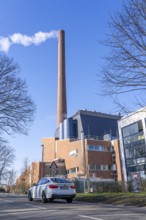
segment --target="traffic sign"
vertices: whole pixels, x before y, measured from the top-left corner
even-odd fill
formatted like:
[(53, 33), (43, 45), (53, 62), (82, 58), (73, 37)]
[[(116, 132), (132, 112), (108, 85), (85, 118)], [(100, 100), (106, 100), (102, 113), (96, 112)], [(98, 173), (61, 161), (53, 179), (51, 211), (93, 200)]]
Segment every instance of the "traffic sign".
[(55, 161), (53, 161), (50, 166), (50, 168), (58, 168), (58, 167)]
[(56, 161), (53, 161), (50, 166), (51, 176), (55, 176), (57, 172), (56, 172), (58, 167), (56, 163), (54, 162)]

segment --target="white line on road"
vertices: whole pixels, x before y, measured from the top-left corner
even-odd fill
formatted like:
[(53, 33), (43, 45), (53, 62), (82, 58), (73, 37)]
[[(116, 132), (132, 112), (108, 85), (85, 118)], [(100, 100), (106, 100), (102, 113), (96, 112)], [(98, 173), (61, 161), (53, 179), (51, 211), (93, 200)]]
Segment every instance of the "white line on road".
[(15, 201), (7, 200), (3, 199), (3, 202), (12, 203)]
[(79, 215), (79, 217), (82, 217), (90, 219), (99, 220), (104, 220), (102, 219), (96, 218), (88, 216), (83, 215)]
[(17, 208), (19, 209), (12, 209), (2, 210), (0, 211), (0, 215), (3, 213), (13, 213), (18, 212), (16, 213), (21, 212), (27, 212), (31, 211), (42, 210), (42, 208), (37, 208), (39, 209), (33, 208), (25, 208), (21, 209)]
[(42, 209), (46, 209), (48, 208), (37, 206), (29, 204), (25, 204), (25, 205), (33, 207), (39, 209), (37, 208)]

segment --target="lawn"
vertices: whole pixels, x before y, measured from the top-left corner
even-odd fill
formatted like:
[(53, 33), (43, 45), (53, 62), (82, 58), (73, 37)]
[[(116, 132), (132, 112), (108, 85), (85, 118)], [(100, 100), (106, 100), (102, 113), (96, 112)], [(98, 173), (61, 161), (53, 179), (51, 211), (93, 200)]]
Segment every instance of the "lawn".
[(124, 192), (120, 193), (77, 193), (75, 200), (80, 201), (89, 202), (104, 203), (109, 204), (120, 205), (135, 206), (142, 207), (146, 206), (146, 192), (144, 193), (129, 193)]

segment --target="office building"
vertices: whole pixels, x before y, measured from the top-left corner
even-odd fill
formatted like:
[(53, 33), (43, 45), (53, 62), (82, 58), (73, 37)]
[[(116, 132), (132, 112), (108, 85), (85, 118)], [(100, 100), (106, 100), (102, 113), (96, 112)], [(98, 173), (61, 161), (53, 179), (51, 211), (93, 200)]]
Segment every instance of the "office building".
[(122, 168), (123, 178), (125, 182), (125, 183), (132, 180), (138, 181), (138, 179), (146, 179), (146, 107), (144, 107), (135, 112), (132, 113), (122, 118), (118, 121), (119, 135), (120, 145), (120, 149), (122, 164)]

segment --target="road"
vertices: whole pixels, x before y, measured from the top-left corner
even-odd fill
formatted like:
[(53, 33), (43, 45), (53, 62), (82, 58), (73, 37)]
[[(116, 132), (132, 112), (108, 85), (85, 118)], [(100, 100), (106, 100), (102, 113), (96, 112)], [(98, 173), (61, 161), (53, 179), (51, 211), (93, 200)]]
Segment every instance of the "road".
[(71, 204), (65, 203), (67, 202), (62, 200), (58, 200), (51, 202), (45, 203), (45, 204), (39, 201), (35, 201), (29, 202), (26, 196), (22, 196), (6, 195), (2, 194), (4, 195), (0, 195), (0, 220), (26, 220), (24, 219), (31, 220), (118, 220), (138, 220), (136, 219), (145, 220), (146, 218), (146, 208), (126, 207), (92, 203), (87, 203), (75, 201)]

